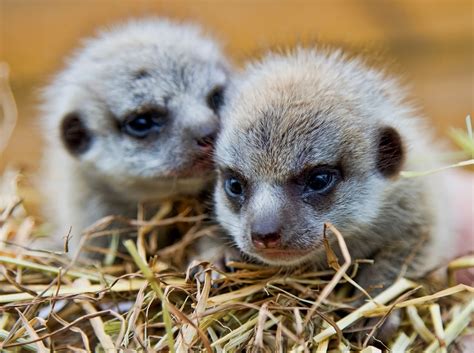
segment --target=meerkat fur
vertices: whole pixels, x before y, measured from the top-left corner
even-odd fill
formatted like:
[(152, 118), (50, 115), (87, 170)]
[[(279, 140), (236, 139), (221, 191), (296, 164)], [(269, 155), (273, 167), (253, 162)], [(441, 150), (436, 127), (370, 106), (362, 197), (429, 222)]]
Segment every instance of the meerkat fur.
[(66, 66), (45, 90), (43, 95), (42, 118), (46, 143), (42, 176), (42, 184), (48, 207), (46, 214), (55, 227), (55, 244), (61, 243), (62, 237), (72, 229), (71, 246), (77, 246), (82, 231), (99, 219), (108, 215), (135, 217), (138, 202), (155, 202), (179, 195), (197, 195), (213, 178), (210, 145), (219, 125), (218, 106), (230, 72), (230, 66), (217, 42), (196, 25), (180, 23), (165, 19), (150, 18), (130, 21), (102, 31), (95, 37), (90, 39), (71, 57)]
[[(437, 167), (436, 151), (430, 130), (412, 107), (399, 83), (378, 70), (368, 68), (361, 59), (347, 57), (340, 50), (298, 48), (286, 53), (271, 53), (262, 59), (249, 64), (242, 74), (231, 83), (223, 110), (222, 128), (217, 139), (215, 156), (218, 173), (215, 195), (216, 217), (245, 256), (259, 262), (286, 267), (310, 266), (327, 267), (326, 254), (323, 244), (324, 222), (331, 222), (343, 235), (353, 259), (373, 259), (375, 264), (362, 267), (356, 280), (366, 288), (372, 285), (387, 285), (400, 275), (418, 277), (452, 255), (448, 251), (450, 221), (446, 217), (447, 200), (444, 194), (442, 177), (438, 175), (415, 178), (401, 178), (399, 171), (404, 170), (418, 171)], [(333, 250), (339, 250), (333, 236), (329, 236)], [(326, 181), (330, 182), (325, 190), (320, 188)]]

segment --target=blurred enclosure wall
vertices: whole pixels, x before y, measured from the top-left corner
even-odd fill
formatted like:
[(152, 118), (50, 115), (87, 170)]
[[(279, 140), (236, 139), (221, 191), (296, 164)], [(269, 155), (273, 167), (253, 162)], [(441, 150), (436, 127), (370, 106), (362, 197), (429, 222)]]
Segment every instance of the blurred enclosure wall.
[(167, 1), (115, 0), (0, 0), (0, 61), (6, 61), (11, 67), (11, 84), (19, 107), (19, 121), (9, 146), (0, 159), (0, 170), (9, 162), (33, 170), (37, 165), (41, 150), (37, 108), (38, 90), (62, 64), (69, 51), (77, 46), (80, 38), (92, 34), (97, 27), (135, 16), (148, 15), (160, 15), (183, 19), (191, 19), (204, 24), (208, 29), (217, 33), (227, 46), (228, 51), (238, 63), (259, 50), (268, 46), (292, 44), (299, 40), (307, 43), (314, 41), (341, 45), (377, 58), (377, 63), (387, 63), (390, 71), (405, 78), (411, 85), (411, 94), (419, 104), (424, 115), (431, 119), (440, 136), (445, 136), (448, 126), (463, 127), (465, 115), (473, 111), (473, 2), (468, 0), (374, 0), (366, 1), (338, 0), (301, 1), (255, 0), (171, 0)]

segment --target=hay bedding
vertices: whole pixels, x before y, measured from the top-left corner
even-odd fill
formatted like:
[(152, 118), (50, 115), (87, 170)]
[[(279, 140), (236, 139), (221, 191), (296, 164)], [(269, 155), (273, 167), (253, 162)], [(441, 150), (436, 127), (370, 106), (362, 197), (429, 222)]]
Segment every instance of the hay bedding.
[[(121, 254), (116, 240), (110, 248), (101, 250), (107, 253), (105, 263), (86, 263), (78, 258), (33, 250), (34, 246), (23, 246), (44, 230), (27, 212), (29, 191), (23, 187), (18, 172), (7, 171), (0, 181), (0, 270), (0, 347), (5, 351), (94, 351), (99, 352), (132, 351), (188, 351), (229, 352), (252, 351), (277, 352), (335, 352), (363, 349), (367, 352), (377, 352), (373, 345), (384, 346), (379, 342), (370, 340), (378, 327), (360, 327), (360, 317), (379, 317), (381, 324), (386, 315), (398, 310), (402, 315), (401, 326), (387, 345), (394, 352), (412, 351), (441, 352), (454, 347), (459, 337), (473, 331), (471, 319), (474, 308), (473, 289), (465, 285), (441, 283), (417, 284), (402, 278), (360, 308), (351, 308), (349, 294), (356, 284), (352, 279), (360, 266), (368, 266), (369, 260), (351, 258), (342, 235), (329, 224), (326, 236), (336, 236), (345, 257), (338, 260), (327, 247), (329, 270), (317, 272), (300, 271), (289, 273), (280, 269), (244, 263), (229, 263), (232, 272), (222, 273), (211, 264), (199, 264), (200, 275), (193, 277), (181, 271), (177, 259), (183, 258), (197, 237), (215, 234), (215, 227), (205, 222), (198, 205), (190, 203), (165, 204), (152, 219), (144, 220), (139, 214), (136, 220), (120, 219), (126, 230), (135, 229), (138, 237), (125, 243), (125, 253)], [(157, 240), (165, 228), (181, 232), (184, 236), (179, 242), (156, 252)], [(114, 219), (106, 218), (87, 231), (90, 236), (118, 236), (103, 228)], [(456, 269), (473, 265), (473, 256), (456, 260), (448, 266), (451, 282)], [(365, 333), (360, 341), (354, 333), (362, 329)]]
[[(136, 351), (159, 352), (164, 351), (189, 352), (339, 352), (362, 349), (366, 352), (377, 352), (384, 344), (371, 339), (388, 314), (401, 312), (401, 325), (388, 343), (388, 348), (395, 352), (413, 351), (438, 352), (457, 349), (457, 343), (463, 336), (474, 333), (471, 317), (474, 311), (474, 288), (454, 282), (454, 274), (459, 268), (474, 267), (474, 256), (457, 259), (440, 270), (448, 272), (448, 283), (415, 283), (402, 278), (373, 299), (361, 290), (353, 279), (359, 267), (370, 265), (370, 259), (350, 259), (350, 249), (346, 249), (343, 236), (331, 225), (327, 224), (327, 236), (335, 236), (345, 258), (338, 260), (327, 246), (328, 270), (312, 272), (302, 268), (297, 272), (289, 273), (281, 269), (245, 263), (229, 263), (232, 272), (224, 273), (211, 264), (203, 263), (196, 267), (199, 275), (193, 276), (181, 270), (196, 238), (215, 235), (216, 227), (206, 223), (201, 204), (187, 200), (164, 204), (152, 218), (146, 220), (144, 209), (140, 209), (135, 220), (111, 217), (101, 220), (87, 231), (87, 237), (106, 236), (111, 238), (109, 249), (86, 248), (70, 250), (99, 252), (106, 256), (102, 263), (85, 262), (76, 256), (37, 251), (33, 241), (39, 235), (48, 233), (47, 228), (29, 214), (30, 205), (38, 201), (36, 195), (18, 172), (7, 170), (0, 179), (0, 351), (132, 352)], [(8, 70), (3, 64), (0, 68), (0, 101), (3, 112), (0, 129), (0, 154), (6, 144), (16, 121), (16, 110), (7, 79)], [(453, 139), (471, 158), (474, 154), (474, 142), (468, 118), (468, 134), (458, 131), (453, 133)], [(181, 240), (164, 248), (160, 247), (160, 239), (168, 232), (180, 234)], [(367, 303), (358, 308), (350, 306), (354, 287), (358, 296), (367, 296)], [(361, 318), (378, 317), (378, 324), (372, 327), (360, 327)], [(136, 237), (120, 246), (120, 233), (135, 232)], [(124, 226), (111, 233), (106, 226), (113, 222)], [(473, 165), (473, 159), (450, 166)]]

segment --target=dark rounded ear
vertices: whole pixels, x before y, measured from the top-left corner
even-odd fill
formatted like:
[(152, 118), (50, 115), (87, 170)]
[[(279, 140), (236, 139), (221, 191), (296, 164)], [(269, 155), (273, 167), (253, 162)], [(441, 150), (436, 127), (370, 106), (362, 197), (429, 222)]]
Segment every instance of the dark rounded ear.
[(378, 139), (376, 165), (377, 170), (385, 177), (390, 177), (394, 176), (400, 172), (404, 160), (405, 154), (403, 143), (400, 135), (397, 130), (391, 127), (385, 127), (379, 130)]
[(91, 144), (92, 140), (92, 136), (90, 132), (85, 125), (80, 116), (78, 112), (71, 112), (64, 117), (61, 123), (60, 129), (62, 142), (70, 153), (74, 155), (79, 155), (87, 151)]

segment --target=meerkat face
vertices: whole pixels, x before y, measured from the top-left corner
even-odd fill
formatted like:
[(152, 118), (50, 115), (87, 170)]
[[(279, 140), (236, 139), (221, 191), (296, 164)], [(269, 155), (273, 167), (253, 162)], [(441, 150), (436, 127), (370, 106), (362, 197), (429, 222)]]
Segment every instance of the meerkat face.
[(165, 187), (170, 194), (180, 185), (212, 175), (212, 157), (214, 139), (219, 126), (219, 112), (229, 71), (228, 66), (216, 43), (203, 36), (197, 28), (164, 21), (141, 21), (107, 32), (87, 43), (84, 49), (74, 58), (67, 69), (47, 93), (59, 112), (58, 136), (69, 153), (86, 172), (104, 180), (114, 188), (128, 188), (122, 192), (144, 194), (138, 198), (153, 197), (153, 189), (162, 194)]
[[(248, 255), (270, 264), (281, 265), (295, 265), (309, 260), (322, 248), (324, 222), (331, 222), (346, 236), (350, 236), (352, 231), (372, 222), (383, 205), (384, 192), (395, 181), (404, 159), (404, 146), (397, 128), (389, 125), (386, 114), (390, 114), (393, 101), (384, 94), (385, 88), (377, 75), (352, 62), (345, 63), (344, 59), (336, 55), (331, 56), (302, 51), (290, 56), (271, 57), (249, 68), (233, 89), (224, 109), (223, 127), (217, 142), (216, 153), (218, 180), (215, 191), (216, 214), (221, 224), (229, 231), (239, 248)], [(356, 77), (362, 69), (368, 78), (364, 81)]]

